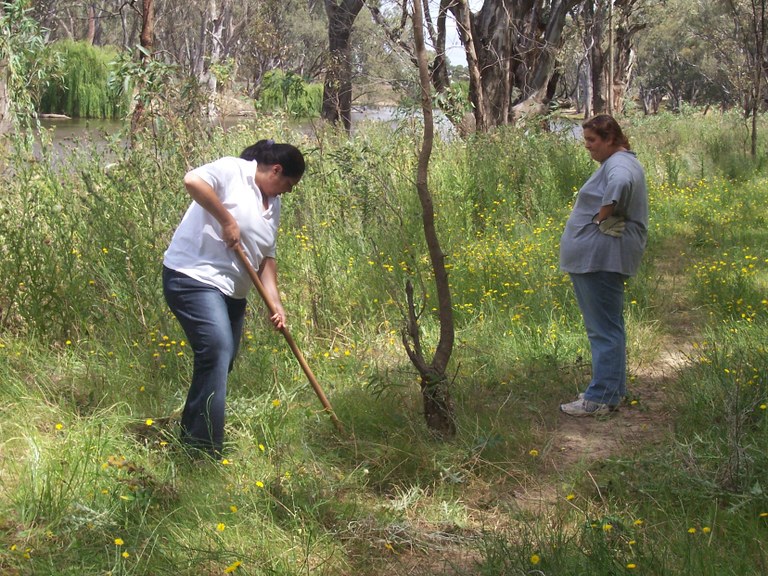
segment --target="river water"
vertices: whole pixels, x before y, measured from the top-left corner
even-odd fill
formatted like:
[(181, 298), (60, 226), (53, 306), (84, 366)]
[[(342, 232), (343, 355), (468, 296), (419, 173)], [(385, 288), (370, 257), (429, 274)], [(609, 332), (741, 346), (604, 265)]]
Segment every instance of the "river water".
[[(79, 118), (67, 119), (60, 119), (46, 118), (41, 120), (41, 126), (52, 133), (52, 143), (58, 156), (60, 151), (65, 157), (67, 148), (71, 149), (84, 141), (103, 142), (123, 129), (127, 124), (122, 120), (84, 119)], [(364, 107), (352, 109), (352, 128), (353, 134), (356, 126), (363, 122), (382, 122), (393, 126), (414, 115), (394, 107)], [(258, 122), (258, 118), (243, 116), (222, 117), (218, 122), (225, 130), (234, 126)], [(436, 130), (444, 136), (450, 134), (452, 129), (450, 123), (442, 113), (435, 111), (435, 120)], [(312, 123), (308, 122), (297, 126), (299, 131), (312, 133)]]

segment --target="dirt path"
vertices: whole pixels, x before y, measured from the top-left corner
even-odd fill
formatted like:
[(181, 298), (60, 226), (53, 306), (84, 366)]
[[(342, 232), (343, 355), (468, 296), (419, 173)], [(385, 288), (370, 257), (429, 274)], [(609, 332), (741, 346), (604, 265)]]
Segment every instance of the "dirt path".
[(687, 342), (672, 341), (668, 343), (653, 365), (640, 367), (631, 372), (636, 378), (631, 386), (630, 395), (635, 401), (628, 405), (623, 405), (618, 413), (605, 418), (575, 418), (562, 415), (554, 435), (550, 454), (554, 468), (565, 470), (578, 463), (600, 460), (623, 453), (631, 453), (635, 447), (653, 444), (664, 437), (671, 422), (665, 400), (667, 384), (675, 379), (677, 373), (689, 363), (691, 345)]
[[(662, 442), (669, 432), (672, 421), (666, 402), (668, 387), (695, 355), (687, 331), (684, 327), (665, 339), (652, 362), (629, 368), (635, 378), (629, 393), (638, 403), (623, 406), (619, 412), (604, 418), (577, 418), (561, 415), (551, 433), (549, 445), (542, 455), (545, 472), (538, 478), (529, 478), (506, 495), (515, 501), (506, 503), (541, 517), (547, 517), (563, 496), (561, 479), (567, 478), (579, 467), (589, 474), (590, 466), (613, 457), (632, 454), (639, 448)], [(475, 574), (481, 557), (473, 541), (481, 527), (486, 528), (494, 517), (500, 524), (499, 528), (514, 529), (505, 519), (508, 515), (497, 508), (501, 502), (488, 506), (477, 506), (478, 502), (467, 502), (474, 527), (469, 529), (464, 534), (435, 532), (435, 526), (412, 526), (425, 545), (421, 550), (417, 548), (402, 551), (380, 559), (377, 571), (395, 576), (465, 576)], [(505, 500), (505, 496), (486, 494), (486, 498)], [(492, 493), (495, 487), (488, 486)]]
[[(697, 355), (692, 343), (703, 321), (686, 301), (684, 269), (688, 262), (673, 242), (662, 250), (655, 269), (658, 276), (657, 311), (663, 325), (657, 327), (659, 333), (665, 334), (656, 351), (643, 361), (630, 363), (629, 370), (634, 379), (628, 388), (631, 403), (623, 405), (618, 413), (602, 418), (575, 418), (560, 414), (553, 427), (547, 430), (549, 441), (541, 455), (543, 468), (541, 476), (524, 478), (513, 487), (498, 492), (499, 485), (491, 485), (473, 488), (477, 493), (467, 495), (466, 503), (471, 525), (464, 536), (458, 534), (455, 542), (447, 540), (440, 546), (427, 545), (425, 550), (411, 550), (383, 559), (380, 573), (421, 576), (468, 576), (476, 573), (479, 552), (473, 542), (473, 535), (495, 523), (499, 529), (515, 530), (507, 512), (512, 507), (546, 519), (563, 498), (563, 482), (573, 478), (574, 471), (583, 470), (586, 475), (601, 462), (611, 458), (630, 456), (640, 449), (663, 442), (671, 432), (673, 419), (668, 407), (669, 390), (682, 372)], [(424, 526), (425, 531), (434, 530), (434, 526)]]

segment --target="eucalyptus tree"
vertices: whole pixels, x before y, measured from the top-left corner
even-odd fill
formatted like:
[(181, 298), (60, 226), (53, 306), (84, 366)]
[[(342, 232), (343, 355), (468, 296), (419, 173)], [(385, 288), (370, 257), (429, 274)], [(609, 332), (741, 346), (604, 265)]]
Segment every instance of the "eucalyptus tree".
[(352, 83), (352, 73), (351, 36), (354, 22), (364, 5), (364, 0), (325, 0), (325, 5), (328, 21), (328, 56), (323, 93), (322, 116), (325, 120), (335, 123), (341, 122), (345, 130), (349, 131), (351, 127)]
[(743, 92), (745, 116), (751, 117), (751, 155), (755, 158), (757, 151), (757, 141), (758, 115), (764, 106), (764, 87), (768, 65), (767, 43), (766, 34), (768, 30), (768, 17), (766, 13), (768, 6), (768, 0), (722, 0), (727, 7), (728, 15), (732, 18), (735, 39), (743, 56), (744, 80), (745, 88)]
[[(28, 2), (24, 0), (13, 0), (0, 3), (0, 135), (8, 134), (15, 126), (28, 126), (36, 120), (32, 90), (38, 85), (44, 83), (47, 74), (43, 33), (37, 21), (32, 18)], [(24, 143), (31, 147), (31, 135), (28, 131)]]
[(438, 48), (437, 61), (433, 66), (433, 80), (438, 90), (445, 86), (445, 76), (440, 74), (447, 31), (443, 19), (450, 13), (456, 21), (459, 38), (465, 50), (470, 84), (470, 98), (474, 108), (475, 122), (478, 130), (486, 130), (494, 126), (507, 124), (526, 114), (544, 112), (552, 97), (557, 79), (557, 57), (564, 40), (563, 34), (569, 12), (587, 0), (484, 0), (479, 10), (473, 12), (468, 0), (440, 0), (433, 44)]
[(597, 113), (621, 111), (626, 96), (636, 72), (637, 62), (637, 43), (641, 33), (647, 28), (650, 22), (649, 10), (654, 5), (665, 2), (665, 0), (588, 0), (573, 8), (573, 20), (582, 37), (583, 65), (581, 72), (584, 76), (581, 84), (585, 87), (584, 94), (586, 100), (582, 102), (586, 116)]
[(731, 77), (732, 72), (740, 68), (734, 59), (739, 51), (729, 31), (730, 22), (723, 19), (723, 8), (710, 4), (702, 11), (704, 3), (693, 3), (689, 0), (666, 0), (651, 7), (649, 18), (651, 24), (638, 40), (638, 55), (637, 80), (640, 102), (646, 114), (655, 113), (664, 99), (669, 108), (676, 112), (685, 103), (695, 106), (719, 105), (725, 109), (737, 102), (738, 89)]

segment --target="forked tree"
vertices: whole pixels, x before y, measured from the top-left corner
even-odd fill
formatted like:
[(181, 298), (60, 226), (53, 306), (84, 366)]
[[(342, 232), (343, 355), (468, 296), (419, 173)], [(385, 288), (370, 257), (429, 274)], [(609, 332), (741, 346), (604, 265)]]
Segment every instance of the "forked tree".
[(402, 334), (402, 340), (408, 356), (419, 373), (425, 420), (430, 430), (443, 438), (454, 436), (456, 429), (448, 379), (446, 371), (452, 353), (454, 341), (454, 327), (451, 297), (444, 254), (441, 248), (436, 228), (434, 208), (428, 180), (429, 166), (434, 136), (433, 107), (431, 93), (431, 83), (423, 32), (423, 13), (421, 0), (413, 0), (412, 17), (415, 53), (419, 71), (420, 98), (423, 117), (423, 135), (418, 157), (416, 186), (422, 210), (422, 223), (433, 273), (438, 301), (439, 339), (432, 358), (427, 360), (421, 341), (419, 317), (414, 300), (412, 283), (408, 282), (406, 288), (408, 319)]

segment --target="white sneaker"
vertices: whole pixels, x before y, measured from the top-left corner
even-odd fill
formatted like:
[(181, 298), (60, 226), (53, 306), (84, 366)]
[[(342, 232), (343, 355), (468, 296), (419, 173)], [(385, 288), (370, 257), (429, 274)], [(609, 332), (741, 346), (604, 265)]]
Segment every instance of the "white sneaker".
[(565, 414), (576, 417), (582, 417), (606, 415), (618, 409), (618, 407), (591, 401), (580, 398), (572, 402), (560, 405), (560, 410)]

